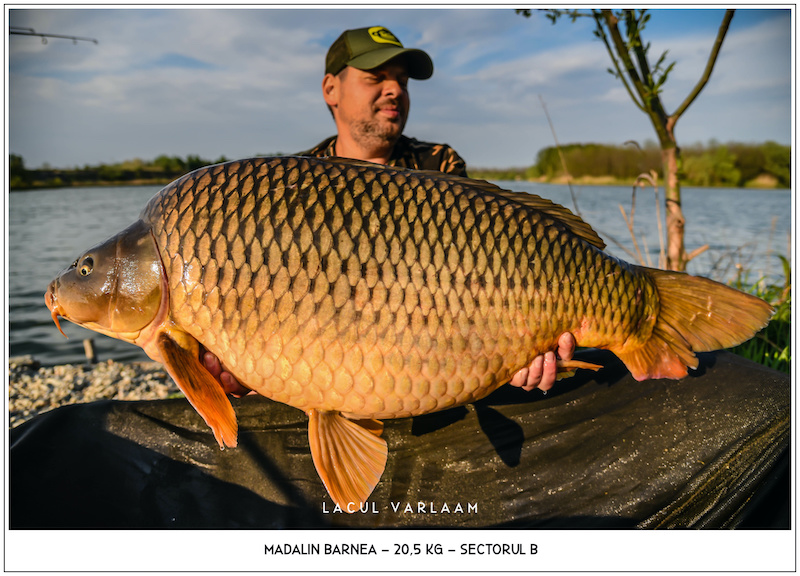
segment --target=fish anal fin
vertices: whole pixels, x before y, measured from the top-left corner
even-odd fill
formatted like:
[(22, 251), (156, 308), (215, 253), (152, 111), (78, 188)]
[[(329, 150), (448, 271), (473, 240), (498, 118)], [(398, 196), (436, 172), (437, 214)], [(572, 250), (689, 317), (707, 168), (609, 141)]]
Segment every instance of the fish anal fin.
[(308, 412), (309, 420), (309, 443), (314, 464), (317, 471), (333, 501), (344, 511), (351, 513), (358, 510), (361, 504), (365, 502), (379, 481), (386, 465), (388, 452), (386, 442), (379, 436), (383, 428), (382, 423), (376, 420), (350, 420), (338, 412), (331, 412), (312, 409)]
[(198, 356), (199, 344), (190, 335), (162, 332), (156, 340), (156, 345), (166, 369), (191, 404), (213, 431), (215, 437), (221, 448), (227, 447), (236, 447), (237, 443), (238, 426), (235, 412), (222, 387), (201, 363)]
[(613, 351), (620, 358), (637, 381), (641, 381), (654, 378), (682, 379), (688, 375), (688, 367), (697, 368), (698, 360), (694, 353), (686, 346), (685, 342), (671, 339), (656, 326), (650, 339), (641, 347), (628, 351)]

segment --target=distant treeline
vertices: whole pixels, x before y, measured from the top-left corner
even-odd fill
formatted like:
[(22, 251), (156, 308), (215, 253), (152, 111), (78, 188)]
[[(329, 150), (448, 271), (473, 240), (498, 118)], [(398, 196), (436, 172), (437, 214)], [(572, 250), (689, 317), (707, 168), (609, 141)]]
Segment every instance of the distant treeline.
[(60, 169), (45, 167), (37, 169), (26, 169), (23, 157), (11, 153), (9, 160), (9, 185), (12, 190), (33, 188), (98, 185), (143, 184), (165, 184), (189, 172), (201, 167), (226, 161), (224, 156), (214, 160), (205, 159), (195, 155), (189, 155), (184, 159), (177, 156), (162, 155), (150, 161), (136, 159), (114, 164), (102, 164), (98, 166), (86, 166), (82, 168)]
[[(758, 144), (729, 143), (724, 145), (713, 141), (707, 145), (697, 144), (682, 149), (682, 184), (690, 186), (714, 186), (791, 188), (791, 147), (773, 142)], [(224, 156), (213, 161), (194, 155), (184, 158), (162, 155), (150, 161), (135, 159), (121, 163), (68, 169), (44, 168), (26, 170), (22, 156), (11, 154), (9, 158), (9, 182), (11, 190), (47, 187), (135, 184), (164, 184), (199, 167), (226, 161)], [(653, 170), (661, 176), (661, 158), (659, 146), (649, 141), (642, 147), (631, 144), (620, 146), (600, 144), (570, 144), (560, 147), (571, 178), (576, 182), (612, 184), (632, 183), (638, 175)], [(557, 148), (549, 147), (539, 151), (535, 165), (526, 168), (488, 169), (468, 167), (471, 177), (497, 180), (534, 180), (544, 182), (565, 182), (566, 176)]]
[[(690, 186), (721, 186), (744, 187), (749, 186), (791, 188), (791, 147), (773, 142), (758, 144), (729, 143), (723, 144), (712, 141), (708, 145), (698, 144), (682, 148), (682, 184)], [(662, 169), (660, 148), (655, 143), (649, 142), (643, 147), (632, 145), (616, 146), (601, 144), (570, 144), (560, 147), (571, 178), (578, 182), (621, 183), (632, 183), (638, 175), (654, 169), (660, 178)], [(526, 168), (500, 170), (490, 169), (470, 169), (470, 176), (491, 179), (518, 179), (548, 182), (562, 182), (567, 178), (557, 147), (548, 147), (540, 151), (534, 165)]]

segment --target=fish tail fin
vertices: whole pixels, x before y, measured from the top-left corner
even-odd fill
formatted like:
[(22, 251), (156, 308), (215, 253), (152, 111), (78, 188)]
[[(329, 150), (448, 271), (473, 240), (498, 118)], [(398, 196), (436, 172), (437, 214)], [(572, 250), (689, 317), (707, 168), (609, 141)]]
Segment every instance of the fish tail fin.
[(774, 312), (773, 308), (761, 299), (712, 280), (682, 273), (645, 268), (640, 268), (653, 279), (659, 298), (659, 313), (650, 337), (640, 346), (630, 346), (631, 350), (612, 350), (623, 362), (637, 380), (656, 378), (680, 379), (688, 375), (688, 367), (696, 368), (699, 363), (695, 353), (732, 347), (750, 339), (761, 329), (767, 325)]
[(227, 446), (232, 448), (237, 446), (238, 425), (235, 412), (222, 387), (205, 368), (200, 361), (196, 350), (190, 350), (197, 345), (195, 341), (189, 341), (190, 336), (173, 332), (172, 334), (163, 333), (159, 335), (156, 344), (166, 369), (191, 404), (212, 430), (221, 449)]
[(376, 420), (350, 420), (338, 412), (321, 411), (313, 409), (308, 412), (309, 420), (309, 443), (314, 464), (317, 471), (333, 501), (344, 511), (351, 513), (357, 511), (370, 495), (379, 481), (386, 465), (388, 452), (386, 442), (380, 437), (383, 427), (381, 422)]

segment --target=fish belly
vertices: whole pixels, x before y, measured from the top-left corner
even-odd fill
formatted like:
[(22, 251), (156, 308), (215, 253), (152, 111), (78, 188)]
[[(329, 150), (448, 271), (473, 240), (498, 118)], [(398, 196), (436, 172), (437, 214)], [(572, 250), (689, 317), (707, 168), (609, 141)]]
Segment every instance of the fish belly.
[(470, 402), (489, 394), (540, 353), (555, 347), (558, 336), (567, 329), (575, 334), (579, 345), (605, 347), (647, 334), (657, 313), (657, 300), (649, 278), (592, 246), (551, 214), (514, 200), (492, 185), (430, 173), (397, 170), (368, 164), (299, 158), (251, 159), (201, 169), (168, 186), (153, 198), (141, 216), (152, 225), (168, 277), (172, 320), (214, 353), (240, 381), (261, 394), (304, 410), (330, 410), (379, 419), (423, 414)]

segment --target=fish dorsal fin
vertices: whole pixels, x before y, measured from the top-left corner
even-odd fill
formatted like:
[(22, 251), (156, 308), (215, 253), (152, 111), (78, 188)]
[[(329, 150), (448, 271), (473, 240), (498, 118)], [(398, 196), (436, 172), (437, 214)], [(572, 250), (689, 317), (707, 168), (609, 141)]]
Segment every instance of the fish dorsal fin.
[(386, 465), (388, 452), (386, 442), (378, 436), (382, 430), (382, 423), (375, 420), (349, 420), (337, 412), (320, 411), (313, 409), (308, 412), (309, 420), (309, 443), (314, 464), (317, 471), (333, 501), (345, 512), (355, 512), (365, 502), (379, 481)]
[(344, 157), (334, 156), (328, 156), (326, 157), (307, 157), (316, 160), (322, 160), (327, 163), (339, 165), (344, 168), (349, 167), (360, 167), (377, 168), (397, 170), (409, 170), (411, 169), (402, 168), (380, 164), (364, 160), (352, 159)]
[(197, 343), (190, 335), (172, 332), (172, 333), (163, 332), (158, 337), (156, 343), (166, 369), (193, 407), (211, 428), (220, 447), (236, 447), (238, 428), (235, 412), (222, 387), (201, 363), (198, 356)]
[(474, 188), (491, 195), (498, 196), (546, 214), (560, 222), (573, 233), (585, 241), (601, 250), (605, 248), (605, 243), (588, 223), (567, 208), (550, 200), (532, 193), (520, 192), (504, 189), (492, 183), (482, 180), (465, 179), (460, 177), (449, 177), (455, 180), (457, 178), (460, 184)]
[(505, 190), (490, 183), (486, 182), (492, 188), (494, 193), (544, 213), (559, 221), (573, 233), (585, 241), (601, 250), (605, 249), (605, 243), (593, 228), (581, 218), (572, 212), (568, 208), (532, 193), (517, 192)]
[[(605, 243), (591, 226), (567, 208), (535, 194), (508, 190), (484, 180), (479, 180), (428, 170), (412, 170), (417, 176), (434, 178), (438, 180), (445, 179), (465, 187), (469, 187), (494, 196), (498, 196), (544, 213), (560, 222), (573, 233), (585, 241), (601, 250), (605, 248)], [(411, 169), (391, 166), (385, 166), (365, 161), (336, 157), (326, 157), (325, 161), (342, 166), (388, 169), (404, 172), (412, 171)]]

